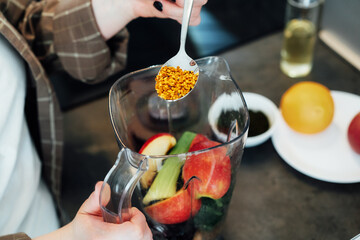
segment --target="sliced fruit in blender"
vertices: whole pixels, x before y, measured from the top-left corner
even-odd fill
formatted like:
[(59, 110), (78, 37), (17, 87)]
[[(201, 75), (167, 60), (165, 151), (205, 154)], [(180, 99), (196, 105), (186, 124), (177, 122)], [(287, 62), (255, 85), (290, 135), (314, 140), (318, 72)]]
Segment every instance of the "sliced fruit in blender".
[[(146, 141), (142, 147), (139, 152), (140, 154), (149, 155), (166, 155), (169, 150), (175, 146), (176, 142), (176, 138), (170, 134), (168, 133), (159, 133), (150, 138)], [(145, 189), (147, 189), (151, 184), (157, 172), (158, 166), (157, 168), (158, 162), (162, 160), (160, 159), (151, 159), (150, 157), (149, 161), (149, 165), (148, 169), (143, 175), (140, 180), (141, 186)]]
[[(178, 178), (182, 167), (185, 162), (177, 157), (171, 157), (166, 159), (164, 164), (156, 176), (153, 182), (148, 191), (143, 199), (143, 203), (146, 205), (155, 200), (161, 200), (172, 197), (176, 194), (176, 187)], [(169, 155), (184, 153), (188, 152), (191, 143), (197, 134), (191, 132), (185, 131), (174, 147), (170, 152)]]
[(146, 213), (153, 219), (160, 223), (165, 224), (175, 224), (183, 222), (189, 219), (190, 217), (195, 215), (199, 210), (201, 206), (201, 200), (199, 199), (191, 198), (190, 189), (180, 189), (174, 196), (151, 205), (145, 208)]
[(195, 138), (193, 140), (190, 145), (190, 148), (188, 149), (191, 149), (193, 145), (203, 141), (211, 141), (204, 135), (200, 134), (196, 134)]
[[(218, 199), (225, 195), (229, 188), (231, 180), (231, 167), (230, 158), (226, 154), (226, 147), (219, 147), (214, 149), (194, 155), (190, 156), (185, 162), (183, 169), (183, 176), (184, 182), (188, 181), (191, 177), (195, 176), (202, 181), (194, 182), (194, 187), (197, 198), (206, 197), (214, 199)], [(213, 147), (219, 145), (220, 143), (213, 141), (208, 140), (194, 144), (189, 150), (190, 152)]]

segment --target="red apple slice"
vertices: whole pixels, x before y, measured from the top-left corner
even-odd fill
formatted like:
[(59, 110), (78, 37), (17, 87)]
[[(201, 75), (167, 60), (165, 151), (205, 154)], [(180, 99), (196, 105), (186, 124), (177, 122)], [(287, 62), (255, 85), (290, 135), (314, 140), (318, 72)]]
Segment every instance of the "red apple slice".
[[(169, 150), (175, 146), (176, 142), (176, 138), (170, 134), (166, 133), (160, 133), (153, 136), (147, 140), (141, 148), (139, 152), (140, 154), (149, 155), (166, 155)], [(143, 188), (147, 189), (151, 184), (155, 176), (158, 169), (157, 168), (157, 163), (160, 159), (157, 160), (153, 159), (149, 159), (149, 166), (148, 170), (144, 173), (140, 180), (140, 182)]]
[(360, 154), (360, 111), (358, 114), (354, 116), (349, 125), (348, 128), (347, 134), (348, 140), (352, 149), (357, 153)]
[(210, 141), (206, 136), (201, 134), (197, 134), (191, 143), (189, 150), (190, 149), (191, 149), (193, 145), (194, 145), (200, 142), (205, 141)]
[[(190, 156), (185, 162), (183, 169), (183, 176), (184, 182), (187, 182), (191, 177), (195, 176), (202, 181), (194, 182), (194, 186), (195, 192), (197, 198), (206, 197), (217, 199), (221, 198), (228, 190), (230, 185), (231, 179), (231, 167), (230, 158), (226, 154), (226, 147), (220, 147), (196, 155)], [(210, 148), (219, 145), (220, 143), (208, 140), (209, 141), (204, 141), (194, 144), (189, 151), (195, 151)]]
[(175, 224), (183, 222), (187, 220), (192, 216), (193, 216), (200, 210), (201, 204), (201, 199), (191, 199), (190, 192), (190, 187), (186, 190), (182, 189), (178, 191), (175, 195), (165, 200), (160, 201), (145, 208), (146, 213), (153, 219), (158, 222), (164, 224)]

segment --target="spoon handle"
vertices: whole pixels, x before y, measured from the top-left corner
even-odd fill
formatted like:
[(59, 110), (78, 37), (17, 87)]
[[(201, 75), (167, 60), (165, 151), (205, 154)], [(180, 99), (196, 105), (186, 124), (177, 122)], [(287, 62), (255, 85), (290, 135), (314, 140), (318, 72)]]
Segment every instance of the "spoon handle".
[(193, 5), (193, 0), (185, 0), (183, 12), (182, 22), (181, 31), (180, 47), (180, 51), (185, 51), (185, 45), (187, 34), (188, 27), (191, 14)]

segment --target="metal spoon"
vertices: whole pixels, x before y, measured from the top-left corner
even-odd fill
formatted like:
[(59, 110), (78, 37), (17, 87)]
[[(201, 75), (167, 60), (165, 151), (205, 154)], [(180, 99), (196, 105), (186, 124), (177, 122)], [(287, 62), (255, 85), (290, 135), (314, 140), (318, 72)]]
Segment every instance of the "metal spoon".
[[(181, 30), (180, 43), (180, 48), (177, 54), (166, 62), (162, 67), (167, 66), (175, 67), (175, 69), (178, 65), (183, 71), (185, 70), (194, 72), (194, 74), (198, 74), (199, 72), (199, 68), (197, 64), (192, 58), (188, 56), (185, 50), (185, 46), (187, 34), (188, 27), (192, 9), (193, 5), (193, 0), (185, 0), (183, 13)], [(190, 90), (185, 96), (181, 97), (182, 98), (189, 94), (192, 90)], [(166, 100), (169, 101), (175, 101), (181, 99), (179, 98), (180, 99), (172, 100)]]

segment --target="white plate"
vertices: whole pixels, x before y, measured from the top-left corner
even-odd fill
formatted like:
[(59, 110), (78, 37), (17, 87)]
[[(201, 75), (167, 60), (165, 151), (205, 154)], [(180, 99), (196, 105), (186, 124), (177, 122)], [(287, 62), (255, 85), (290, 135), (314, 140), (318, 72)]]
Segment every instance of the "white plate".
[(340, 91), (331, 91), (335, 104), (335, 110), (333, 122), (326, 130), (320, 133), (311, 135), (301, 134), (290, 129), (281, 116), (276, 130), (273, 135), (272, 140), (274, 147), (283, 160), (291, 166), (304, 174), (317, 179), (329, 182), (340, 183), (351, 183), (360, 182), (360, 155), (355, 153), (351, 148), (348, 142), (347, 135), (347, 129), (352, 119), (360, 110), (360, 96)]

